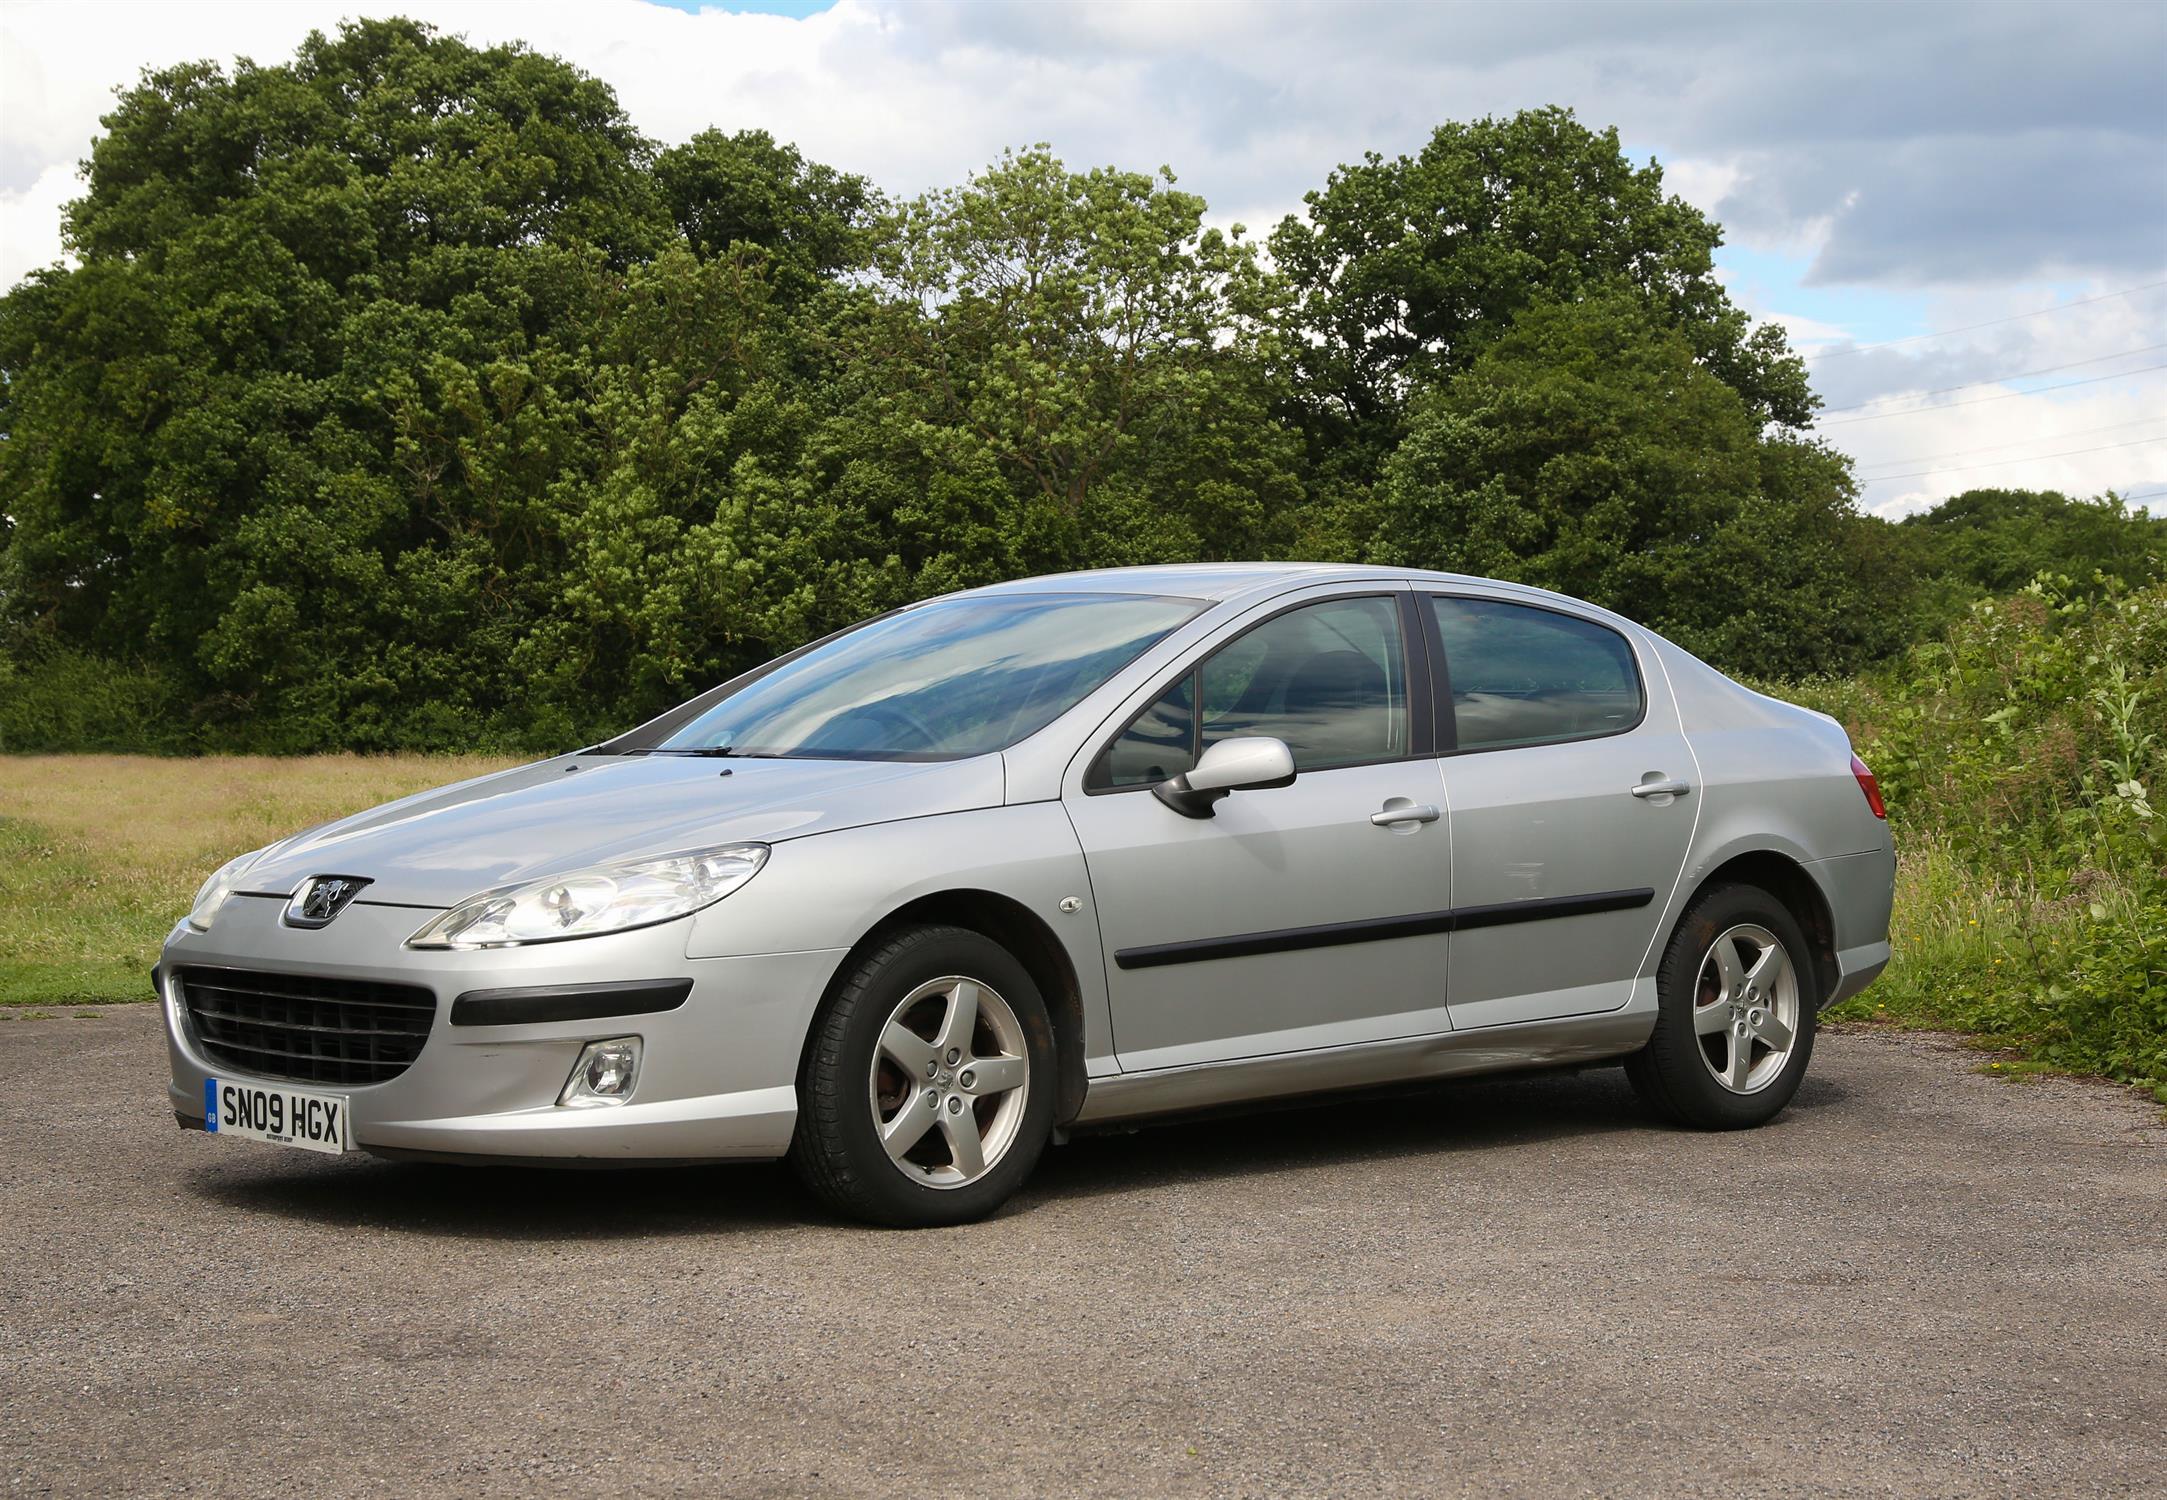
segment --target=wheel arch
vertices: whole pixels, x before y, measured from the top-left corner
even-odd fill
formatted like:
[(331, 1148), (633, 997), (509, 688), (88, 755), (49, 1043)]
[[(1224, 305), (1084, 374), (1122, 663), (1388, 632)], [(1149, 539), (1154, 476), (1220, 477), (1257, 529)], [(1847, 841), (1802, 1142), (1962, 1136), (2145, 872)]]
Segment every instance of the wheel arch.
[(1755, 849), (1732, 855), (1702, 878), (1681, 910), (1680, 922), (1706, 894), (1725, 885), (1744, 884), (1761, 888), (1781, 901), (1806, 935), (1818, 982), (1815, 1003), (1817, 1008), (1833, 993), (1840, 978), (1832, 907), (1817, 881), (1801, 863), (1785, 854), (1769, 849)]
[(1044, 998), (1055, 1036), (1058, 1077), (1054, 1118), (1056, 1126), (1067, 1126), (1081, 1109), (1087, 1085), (1085, 1061), (1086, 1031), (1082, 990), (1071, 957), (1050, 926), (1024, 903), (996, 892), (975, 888), (953, 888), (919, 895), (888, 912), (868, 929), (841, 959), (822, 999), (823, 1006), (842, 977), (852, 971), (863, 955), (901, 927), (943, 925), (972, 930), (1001, 945), (1023, 965)]

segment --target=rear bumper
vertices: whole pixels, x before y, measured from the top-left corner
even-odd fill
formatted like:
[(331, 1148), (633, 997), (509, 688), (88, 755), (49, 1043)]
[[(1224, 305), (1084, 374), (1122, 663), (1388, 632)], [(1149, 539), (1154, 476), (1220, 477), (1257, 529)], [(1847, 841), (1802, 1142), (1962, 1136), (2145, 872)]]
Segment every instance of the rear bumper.
[[(277, 902), (238, 897), (227, 904), (210, 934), (179, 927), (169, 939), (158, 970), (171, 1069), (169, 1093), (177, 1120), (200, 1122), (206, 1078), (256, 1078), (209, 1055), (194, 1032), (171, 976), (179, 965), (198, 964), (426, 986), (437, 996), (436, 1015), (417, 1059), (394, 1079), (364, 1086), (298, 1085), (348, 1096), (354, 1143), (375, 1152), (453, 1157), (596, 1162), (672, 1161), (778, 1157), (787, 1149), (796, 1119), (795, 1077), (810, 1019), (842, 953), (829, 950), (706, 959), (684, 957), (688, 922), (538, 948), (427, 954), (402, 946), (424, 915), (408, 909), (354, 905), (325, 930), (303, 931), (279, 925)], [(691, 993), (673, 1010), (550, 1021), (452, 1025), (453, 1000), (474, 990), (688, 979)], [(642, 1069), (631, 1100), (621, 1105), (567, 1109), (556, 1102), (585, 1043), (622, 1035), (642, 1038)]]
[(1862, 991), (1887, 968), (1890, 957), (1890, 946), (1886, 941), (1838, 951), (1839, 982), (1824, 1004), (1823, 1009), (1853, 997)]
[(1889, 931), (1893, 902), (1895, 863), (1893, 848), (1885, 848), (1812, 862), (1807, 866), (1828, 901), (1839, 980), (1823, 1003), (1824, 1008), (1856, 996), (1884, 971), (1890, 959)]

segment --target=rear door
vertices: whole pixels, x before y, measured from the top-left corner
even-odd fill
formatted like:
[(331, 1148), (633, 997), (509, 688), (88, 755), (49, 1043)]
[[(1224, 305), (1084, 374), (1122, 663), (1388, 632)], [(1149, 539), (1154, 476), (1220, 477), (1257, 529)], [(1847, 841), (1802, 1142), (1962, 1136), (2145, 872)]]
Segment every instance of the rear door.
[(1451, 827), (1453, 919), (1447, 990), (1455, 1030), (1614, 1010), (1626, 1004), (1655, 937), (1654, 928), (1681, 874), (1697, 815), (1696, 768), (1658, 664), (1643, 672), (1640, 653), (1626, 635), (1590, 617), (1502, 598), (1424, 591), (1422, 615), (1436, 662), (1439, 757)]

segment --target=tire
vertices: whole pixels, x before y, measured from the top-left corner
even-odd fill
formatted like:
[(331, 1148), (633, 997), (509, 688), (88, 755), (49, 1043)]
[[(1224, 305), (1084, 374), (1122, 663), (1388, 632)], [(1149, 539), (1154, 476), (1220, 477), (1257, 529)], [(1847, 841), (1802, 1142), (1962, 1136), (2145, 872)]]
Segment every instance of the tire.
[[(1690, 1127), (1713, 1130), (1753, 1128), (1769, 1121), (1791, 1101), (1809, 1064), (1822, 991), (1803, 932), (1783, 902), (1756, 886), (1728, 885), (1703, 894), (1682, 917), (1657, 970), (1658, 1020), (1646, 1045), (1626, 1060), (1627, 1076), (1643, 1102), (1661, 1116)], [(1771, 946), (1781, 951), (1781, 971), (1759, 967)], [(1788, 1033), (1788, 1047), (1774, 1045)]]
[(980, 933), (952, 926), (920, 926), (889, 933), (841, 975), (815, 1020), (798, 1076), (798, 1121), (787, 1159), (804, 1185), (827, 1206), (848, 1217), (892, 1227), (924, 1227), (972, 1222), (997, 1210), (1026, 1180), (1050, 1136), (1057, 1081), (1053, 1032), (1043, 999), (1024, 967), (1005, 949)]

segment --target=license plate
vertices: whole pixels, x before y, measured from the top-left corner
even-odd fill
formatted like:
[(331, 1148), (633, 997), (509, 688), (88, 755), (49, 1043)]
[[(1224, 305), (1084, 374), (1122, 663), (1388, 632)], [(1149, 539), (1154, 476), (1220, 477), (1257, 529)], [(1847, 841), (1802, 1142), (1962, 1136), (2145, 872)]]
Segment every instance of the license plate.
[(336, 1155), (351, 1150), (348, 1097), (285, 1086), (213, 1078), (205, 1080), (205, 1119), (207, 1131)]

